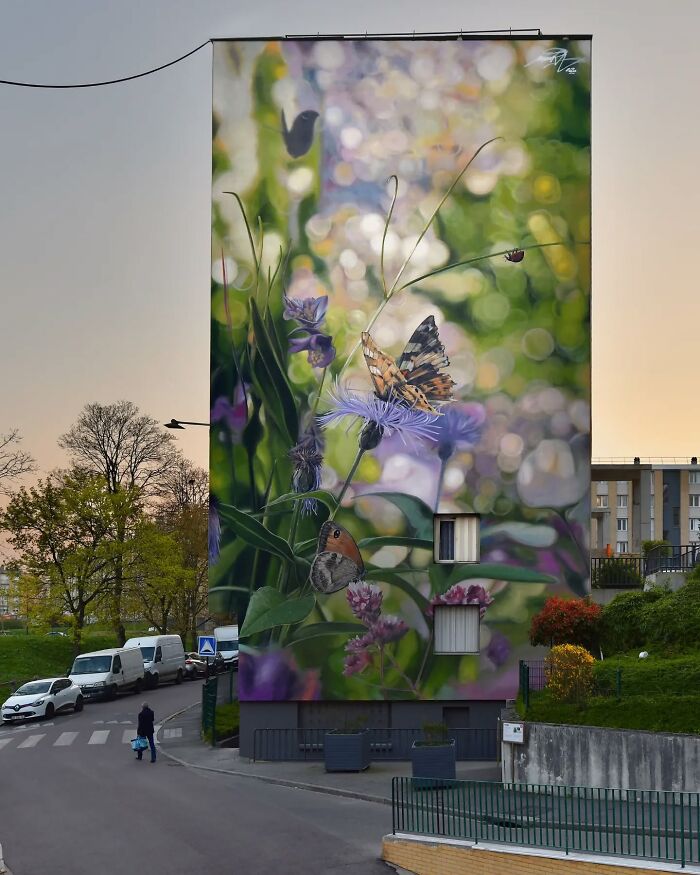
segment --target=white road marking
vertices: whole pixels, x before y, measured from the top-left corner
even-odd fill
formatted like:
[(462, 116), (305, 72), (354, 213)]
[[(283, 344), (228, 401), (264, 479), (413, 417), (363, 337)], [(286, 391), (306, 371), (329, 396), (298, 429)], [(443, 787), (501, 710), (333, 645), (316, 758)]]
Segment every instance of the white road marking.
[(115, 724), (118, 724), (119, 721), (115, 720), (109, 720), (108, 722), (107, 720), (105, 725)]
[(79, 733), (77, 732), (63, 732), (56, 740), (53, 746), (67, 746), (71, 745)]
[(6, 738), (4, 739), (0, 739), (0, 749), (1, 749), (8, 744), (9, 744), (12, 739), (10, 738)]
[(168, 739), (173, 738), (177, 738), (182, 737), (182, 728), (174, 728), (172, 729), (165, 729), (163, 733), (164, 738)]
[(110, 733), (110, 730), (97, 730), (92, 732), (90, 739), (88, 741), (88, 745), (98, 745), (105, 744)]
[(18, 748), (30, 748), (36, 746), (45, 736), (45, 734), (29, 735), (25, 740), (18, 745)]
[(133, 725), (133, 721), (129, 720), (124, 720), (120, 722), (123, 725)]
[(133, 740), (134, 736), (134, 731), (130, 729), (123, 730), (122, 739), (122, 743), (129, 743)]
[(98, 721), (93, 721), (93, 725), (104, 725), (105, 720), (96, 720)]

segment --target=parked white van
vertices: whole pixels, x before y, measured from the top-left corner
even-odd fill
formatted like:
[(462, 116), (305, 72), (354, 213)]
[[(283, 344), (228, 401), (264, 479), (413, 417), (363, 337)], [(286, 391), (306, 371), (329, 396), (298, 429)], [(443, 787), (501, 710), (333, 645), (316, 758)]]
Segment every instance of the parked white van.
[(129, 690), (140, 691), (144, 683), (144, 667), (141, 653), (138, 648), (113, 648), (82, 654), (76, 657), (69, 673), (70, 679), (81, 688), (84, 699), (99, 698), (115, 698), (118, 692)]
[(143, 660), (146, 684), (153, 687), (164, 681), (171, 680), (178, 684), (182, 682), (185, 672), (185, 654), (183, 644), (179, 635), (156, 635), (154, 636), (143, 636), (130, 638), (126, 643), (125, 647), (136, 647), (140, 648)]
[(238, 638), (239, 630), (238, 624), (214, 628), (214, 633), (216, 640), (217, 650), (223, 656), (226, 668), (237, 667), (238, 663), (239, 647), (239, 642)]

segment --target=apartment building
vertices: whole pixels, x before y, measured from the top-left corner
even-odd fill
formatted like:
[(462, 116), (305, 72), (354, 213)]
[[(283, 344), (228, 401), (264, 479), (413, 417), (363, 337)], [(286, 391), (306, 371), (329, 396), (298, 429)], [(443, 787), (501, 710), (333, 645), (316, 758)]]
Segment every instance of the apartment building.
[(616, 555), (640, 554), (642, 541), (661, 539), (666, 540), (676, 547), (700, 543), (700, 467), (696, 456), (686, 459), (668, 459), (662, 458), (642, 459), (638, 457), (631, 459), (593, 460), (591, 472), (591, 540), (592, 556), (605, 555), (610, 552)]

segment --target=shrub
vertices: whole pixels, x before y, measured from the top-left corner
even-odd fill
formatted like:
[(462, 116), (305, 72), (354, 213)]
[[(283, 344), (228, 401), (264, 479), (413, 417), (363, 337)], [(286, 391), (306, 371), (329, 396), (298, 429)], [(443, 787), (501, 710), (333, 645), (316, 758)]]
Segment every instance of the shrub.
[(550, 646), (562, 644), (577, 644), (592, 650), (598, 645), (602, 612), (601, 607), (587, 599), (566, 599), (558, 597), (551, 597), (546, 600), (541, 611), (532, 618), (530, 630), (530, 644)]
[(559, 702), (570, 702), (585, 703), (592, 693), (594, 680), (594, 659), (584, 647), (568, 644), (554, 646), (545, 660), (545, 669), (547, 681), (547, 688), (553, 699)]
[(671, 544), (665, 540), (646, 540), (641, 543), (643, 557), (648, 557), (653, 551), (654, 557), (670, 557), (672, 554)]
[(625, 593), (618, 595), (602, 609), (601, 634), (601, 641), (604, 652), (616, 653), (644, 647), (648, 638), (646, 626), (650, 607), (671, 594), (663, 588), (653, 588), (649, 590)]
[(642, 588), (644, 583), (644, 579), (636, 567), (636, 563), (620, 558), (612, 558), (601, 561), (594, 567), (591, 580), (591, 584), (593, 588), (624, 586), (632, 586), (636, 585)]

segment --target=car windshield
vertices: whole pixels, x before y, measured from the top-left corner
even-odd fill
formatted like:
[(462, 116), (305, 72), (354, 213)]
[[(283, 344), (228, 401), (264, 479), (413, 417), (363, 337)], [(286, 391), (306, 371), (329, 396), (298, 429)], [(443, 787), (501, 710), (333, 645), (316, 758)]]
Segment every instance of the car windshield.
[(38, 682), (33, 682), (25, 684), (16, 691), (16, 695), (35, 695), (49, 692), (51, 681), (40, 681)]
[(112, 656), (90, 656), (88, 657), (79, 657), (75, 660), (72, 668), (70, 674), (77, 675), (103, 672), (107, 672), (111, 670)]
[(144, 662), (149, 662), (153, 660), (154, 656), (155, 648), (153, 647), (142, 647), (140, 648)]
[(230, 640), (228, 641), (220, 640), (216, 642), (219, 651), (238, 651), (238, 640)]

